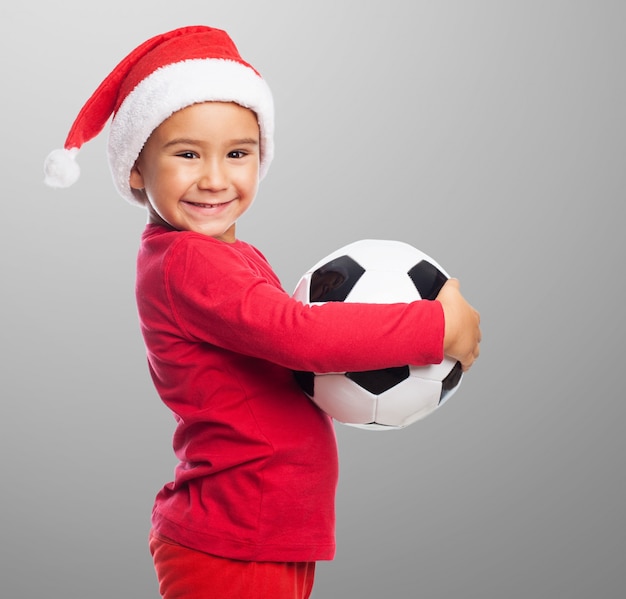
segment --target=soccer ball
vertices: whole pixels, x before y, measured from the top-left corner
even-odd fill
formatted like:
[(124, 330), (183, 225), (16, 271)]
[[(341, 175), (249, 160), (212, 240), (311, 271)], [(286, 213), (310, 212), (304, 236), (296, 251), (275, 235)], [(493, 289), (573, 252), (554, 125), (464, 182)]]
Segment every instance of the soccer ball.
[[(429, 415), (446, 402), (458, 389), (462, 379), (462, 369), (460, 363), (445, 357), (442, 363), (428, 366), (405, 366), (361, 372), (325, 373), (295, 372), (296, 379), (304, 391), (322, 410), (341, 423), (370, 430), (390, 430), (403, 428)], [(310, 305), (334, 301), (370, 303), (390, 303), (409, 302), (421, 299), (434, 299), (449, 276), (440, 265), (427, 255), (408, 244), (398, 241), (365, 239), (358, 241), (341, 248), (322, 259), (302, 276), (293, 294), (293, 298)]]

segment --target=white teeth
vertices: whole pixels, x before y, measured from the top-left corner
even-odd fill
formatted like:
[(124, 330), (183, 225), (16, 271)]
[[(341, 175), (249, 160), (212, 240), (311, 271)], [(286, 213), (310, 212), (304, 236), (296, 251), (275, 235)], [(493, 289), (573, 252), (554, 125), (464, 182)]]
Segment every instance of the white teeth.
[(202, 208), (214, 208), (219, 207), (225, 204), (230, 203), (228, 202), (212, 204), (211, 204), (199, 202), (195, 202), (187, 201), (188, 204), (191, 205)]

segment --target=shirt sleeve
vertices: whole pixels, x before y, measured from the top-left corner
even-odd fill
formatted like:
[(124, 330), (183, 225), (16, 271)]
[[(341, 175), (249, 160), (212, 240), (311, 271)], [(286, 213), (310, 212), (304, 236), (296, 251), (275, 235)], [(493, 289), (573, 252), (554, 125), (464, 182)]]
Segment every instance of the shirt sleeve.
[(422, 300), (406, 304), (363, 304), (332, 302), (321, 305), (307, 306), (289, 296), (263, 269), (225, 243), (192, 242), (177, 244), (169, 256), (164, 269), (164, 286), (171, 313), (182, 334), (190, 340), (212, 344), (228, 350), (268, 360), (291, 369), (324, 372), (379, 369), (407, 364), (418, 365), (442, 362), (444, 324), (442, 307), (439, 302)]

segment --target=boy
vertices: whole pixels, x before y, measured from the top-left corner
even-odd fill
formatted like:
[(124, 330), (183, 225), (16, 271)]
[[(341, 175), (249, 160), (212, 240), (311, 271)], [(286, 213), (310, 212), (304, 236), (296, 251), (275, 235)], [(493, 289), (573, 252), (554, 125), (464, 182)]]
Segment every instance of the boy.
[(108, 76), (78, 114), (62, 150), (53, 152), (46, 162), (47, 183), (56, 186), (70, 185), (79, 174), (74, 160), (81, 145), (99, 133), (110, 116), (109, 159), (115, 184), (122, 197), (147, 209), (148, 219), (137, 261), (137, 301), (150, 371), (157, 391), (176, 419), (173, 446), (179, 460), (173, 482), (164, 486), (155, 499), (150, 545), (163, 598), (308, 598), (311, 592), (316, 561), (334, 558), (334, 501), (337, 478), (337, 452), (332, 421), (302, 394), (293, 377), (293, 369), (320, 372), (375, 369), (405, 364), (438, 363), (446, 353), (468, 369), (479, 354), (479, 314), (464, 301), (454, 280), (447, 282), (436, 300), (388, 306), (333, 303), (309, 308), (289, 297), (261, 253), (235, 236), (236, 221), (250, 206), (273, 155), (273, 101), (263, 78), (242, 59), (226, 32), (201, 26), (181, 28), (152, 38), (130, 53)]

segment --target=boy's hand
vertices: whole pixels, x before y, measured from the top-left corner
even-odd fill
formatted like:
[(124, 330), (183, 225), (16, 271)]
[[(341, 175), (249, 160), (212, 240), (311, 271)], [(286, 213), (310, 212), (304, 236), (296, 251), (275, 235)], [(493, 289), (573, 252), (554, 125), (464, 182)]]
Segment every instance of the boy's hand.
[(479, 355), (480, 351), (479, 346), (481, 340), (480, 321), (480, 314), (461, 296), (459, 281), (455, 279), (449, 279), (444, 285), (436, 298), (442, 305), (445, 319), (444, 354), (460, 362), (464, 371), (468, 370)]

